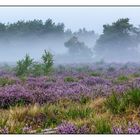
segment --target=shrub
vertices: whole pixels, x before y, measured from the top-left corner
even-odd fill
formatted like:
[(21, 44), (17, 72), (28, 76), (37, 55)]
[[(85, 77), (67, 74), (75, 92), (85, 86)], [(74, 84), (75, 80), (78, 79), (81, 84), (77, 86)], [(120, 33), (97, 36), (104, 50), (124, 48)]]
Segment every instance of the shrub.
[(97, 134), (111, 134), (111, 128), (109, 123), (104, 119), (100, 118), (101, 119), (97, 119), (95, 123), (96, 131)]
[(30, 73), (32, 64), (33, 64), (33, 59), (31, 59), (29, 55), (26, 54), (25, 58), (23, 59), (18, 61), (17, 64), (15, 71), (16, 69), (16, 75), (19, 76), (28, 75)]
[(11, 85), (7, 86), (0, 90), (0, 108), (9, 108), (10, 106), (14, 106), (19, 105), (17, 106), (32, 104), (30, 103), (34, 103), (34, 96), (27, 90), (23, 87), (20, 85)]
[(129, 124), (127, 128), (121, 127), (113, 127), (112, 132), (114, 134), (140, 134), (140, 127), (138, 123), (133, 123), (129, 122)]
[(57, 133), (62, 134), (77, 134), (77, 132), (78, 128), (73, 124), (68, 122), (64, 122), (57, 127), (57, 130), (58, 128)]
[(84, 125), (80, 127), (79, 127), (72, 123), (68, 122), (64, 122), (60, 124), (57, 128), (57, 133), (62, 134), (88, 134), (89, 132), (89, 128), (85, 125)]
[(42, 63), (44, 74), (47, 75), (48, 75), (48, 72), (49, 74), (52, 70), (53, 62), (53, 56), (49, 51), (48, 53), (45, 49), (43, 56), (42, 54), (43, 65)]
[(32, 75), (35, 76), (39, 76), (43, 75), (43, 68), (42, 64), (36, 62), (36, 63), (33, 64), (32, 69)]

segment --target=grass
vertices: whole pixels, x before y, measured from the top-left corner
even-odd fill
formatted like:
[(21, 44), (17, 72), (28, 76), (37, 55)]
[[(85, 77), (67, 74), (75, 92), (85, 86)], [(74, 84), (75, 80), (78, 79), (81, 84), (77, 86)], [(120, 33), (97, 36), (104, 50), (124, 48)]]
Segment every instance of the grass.
[(105, 106), (114, 114), (124, 113), (127, 109), (128, 108), (131, 106), (138, 107), (140, 106), (140, 89), (136, 89), (138, 88), (129, 90), (124, 94), (120, 96), (116, 94), (113, 94), (107, 98), (105, 102)]
[(121, 75), (117, 77), (114, 81), (114, 83), (124, 83), (129, 81), (130, 79), (130, 77), (129, 76)]
[(2, 86), (11, 85), (15, 83), (16, 81), (12, 79), (8, 79), (7, 77), (1, 77), (0, 80), (0, 86)]
[[(140, 101), (140, 90), (138, 89), (132, 89), (124, 94), (124, 95), (119, 96), (115, 93), (108, 97), (99, 97), (93, 100), (89, 99), (84, 103), (75, 102), (71, 100), (65, 99), (52, 104), (46, 104), (41, 106), (37, 104), (33, 105), (26, 106), (18, 106), (12, 107), (8, 109), (1, 109), (0, 112), (0, 128), (4, 128), (4, 127), (8, 128), (9, 132), (12, 133), (24, 133), (22, 129), (26, 126), (31, 126), (32, 130), (36, 133), (41, 133), (42, 130), (48, 128), (54, 128), (56, 127), (64, 121), (70, 122), (77, 125), (78, 126), (86, 125), (90, 128), (90, 133), (105, 134), (110, 134), (113, 126), (127, 126), (128, 122), (138, 122), (140, 123), (139, 117)], [(26, 133), (32, 133), (30, 131)]]
[(100, 134), (110, 134), (111, 132), (111, 128), (110, 123), (106, 120), (102, 118), (98, 118), (100, 119), (95, 120), (95, 124), (96, 130), (95, 128), (95, 133)]
[(92, 72), (91, 71), (90, 76), (92, 76), (97, 77), (102, 75), (98, 72)]
[(124, 96), (125, 97), (123, 97), (125, 101), (126, 99), (127, 104), (131, 104), (137, 107), (139, 107), (140, 105), (140, 89), (136, 88), (136, 89), (129, 90)]
[(113, 114), (117, 114), (122, 113), (125, 111), (126, 105), (125, 106), (126, 102), (124, 102), (124, 99), (123, 101), (124, 98), (121, 98), (117, 96), (118, 95), (114, 93), (106, 99), (105, 104), (105, 105)]
[(76, 106), (69, 108), (64, 114), (64, 116), (68, 119), (74, 119), (79, 118), (84, 119), (82, 118), (90, 117), (90, 113), (91, 114), (93, 110), (92, 109), (87, 107), (83, 108), (80, 107), (82, 106), (74, 107)]
[(77, 82), (77, 79), (76, 79), (72, 77), (65, 77), (64, 80), (64, 82)]

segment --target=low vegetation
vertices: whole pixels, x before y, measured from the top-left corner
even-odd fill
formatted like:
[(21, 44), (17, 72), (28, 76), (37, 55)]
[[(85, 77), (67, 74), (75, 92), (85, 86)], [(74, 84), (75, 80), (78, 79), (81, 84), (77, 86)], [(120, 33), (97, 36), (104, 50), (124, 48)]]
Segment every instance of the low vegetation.
[(42, 61), (43, 61), (42, 63), (34, 62), (34, 59), (30, 58), (29, 54), (28, 56), (27, 54), (24, 59), (18, 61), (17, 64), (16, 69), (15, 67), (16, 75), (19, 76), (28, 76), (32, 74), (34, 76), (47, 75), (52, 71), (53, 61), (53, 56), (49, 51), (48, 53), (45, 49), (43, 56), (42, 54)]
[[(140, 134), (140, 128), (139, 111), (140, 107), (140, 96), (139, 77), (132, 76), (136, 71), (130, 73), (125, 75), (126, 72), (123, 73), (121, 67), (119, 73), (115, 70), (108, 70), (111, 66), (107, 66), (107, 71), (104, 70), (103, 63), (96, 69), (92, 69), (88, 66), (81, 67), (81, 73), (78, 68), (63, 67), (53, 68), (53, 56), (48, 52), (46, 50), (42, 56), (42, 62), (38, 63), (27, 55), (25, 58), (17, 63), (16, 73), (3, 73), (0, 77), (0, 133), (4, 134), (9, 133), (13, 134), (41, 133), (46, 134), (50, 133), (69, 134), (122, 134), (126, 133), (129, 134)], [(102, 67), (102, 73), (97, 70)], [(122, 69), (127, 71), (127, 67)], [(118, 81), (114, 83), (114, 79)], [(75, 73), (77, 69), (78, 73)]]

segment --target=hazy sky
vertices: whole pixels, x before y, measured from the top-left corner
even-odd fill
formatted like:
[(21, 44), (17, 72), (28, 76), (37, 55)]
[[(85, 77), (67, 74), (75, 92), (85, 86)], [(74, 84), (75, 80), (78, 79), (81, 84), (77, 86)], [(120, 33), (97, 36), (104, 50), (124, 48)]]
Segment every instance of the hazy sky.
[(103, 24), (111, 23), (115, 21), (119, 18), (123, 18), (127, 17), (130, 18), (130, 22), (134, 24), (136, 26), (140, 25), (140, 7), (78, 7), (29, 7), (0, 7), (0, 22), (6, 23), (9, 22), (14, 22), (18, 20), (23, 20), (41, 19), (44, 21), (49, 18), (51, 18), (54, 22), (58, 23), (59, 22), (63, 22), (65, 25), (66, 29), (69, 28), (73, 31), (75, 31), (79, 29), (84, 27), (88, 30), (93, 30), (98, 33), (101, 33), (103, 28), (102, 27)]

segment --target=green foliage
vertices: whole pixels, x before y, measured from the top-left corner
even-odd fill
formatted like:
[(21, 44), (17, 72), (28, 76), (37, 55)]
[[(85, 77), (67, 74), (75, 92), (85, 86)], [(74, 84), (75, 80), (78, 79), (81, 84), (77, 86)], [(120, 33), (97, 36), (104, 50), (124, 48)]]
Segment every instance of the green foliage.
[(26, 76), (20, 76), (20, 79), (23, 83), (26, 82), (27, 78)]
[(82, 94), (79, 100), (81, 104), (87, 104), (90, 100), (91, 98), (87, 96), (85, 96), (83, 95), (82, 97)]
[(0, 128), (4, 128), (6, 125), (8, 118), (6, 116), (6, 118), (1, 116), (0, 119)]
[(75, 82), (77, 80), (72, 77), (65, 77), (64, 80), (64, 82)]
[(136, 88), (137, 89), (132, 89), (128, 91), (124, 94), (120, 96), (116, 94), (112, 94), (112, 95), (108, 97), (105, 103), (105, 105), (113, 114), (117, 114), (124, 113), (126, 111), (127, 107), (132, 106), (139, 107), (140, 105), (140, 89)]
[(130, 79), (126, 76), (122, 75), (123, 76), (119, 76), (118, 79), (120, 81), (128, 81)]
[(15, 134), (22, 134), (23, 133), (22, 126), (17, 126), (16, 128), (15, 126), (14, 133)]
[(108, 122), (104, 119), (100, 118), (100, 119), (95, 120), (95, 126), (96, 130), (95, 133), (100, 134), (111, 134), (111, 127), (109, 123), (110, 122)]
[(10, 85), (15, 83), (17, 81), (10, 79), (9, 79), (5, 77), (1, 77), (0, 80), (0, 86)]
[(16, 36), (20, 37), (18, 36), (22, 37), (25, 36), (32, 35), (32, 34), (40, 36), (45, 34), (52, 33), (56, 33), (54, 34), (58, 33), (60, 34), (64, 33), (64, 24), (62, 23), (55, 24), (51, 19), (47, 19), (44, 23), (42, 20), (37, 20), (36, 19), (27, 21), (21, 20), (14, 23), (10, 23), (6, 24), (0, 23), (0, 36), (1, 34), (4, 35)]
[[(137, 28), (133, 27), (133, 25), (129, 23), (129, 19), (127, 18), (120, 18), (122, 19), (118, 19), (115, 23), (114, 21), (110, 26), (109, 24), (103, 25), (103, 35), (102, 33), (96, 43), (95, 48), (96, 53), (104, 58), (107, 58), (112, 60), (114, 58), (118, 58), (119, 55), (120, 60), (126, 57), (130, 57), (129, 56), (130, 53), (132, 59), (132, 54), (135, 58), (137, 54), (138, 55), (136, 51), (135, 50), (131, 51), (130, 52), (129, 48), (133, 48), (137, 47), (139, 43), (138, 36)], [(127, 53), (129, 54), (127, 55), (123, 55)], [(116, 53), (111, 53), (114, 52)]]
[(18, 61), (17, 64), (16, 69), (15, 67), (16, 75), (21, 77), (28, 76), (29, 74), (34, 76), (47, 75), (52, 71), (53, 61), (53, 56), (49, 51), (48, 53), (45, 49), (45, 53), (42, 56), (43, 63), (34, 62), (33, 59), (31, 59), (29, 55), (26, 55), (24, 59)]
[(77, 106), (78, 107), (75, 106), (73, 107), (72, 107), (68, 109), (67, 110), (64, 115), (67, 119), (72, 119), (81, 118), (82, 119), (87, 117), (91, 115), (90, 114), (94, 111), (90, 108), (86, 107), (84, 108), (80, 106), (81, 107)]
[(123, 83), (128, 81), (129, 79), (129, 77), (124, 75), (120, 75), (122, 76), (116, 77), (118, 78), (113, 81), (116, 83)]
[(140, 105), (140, 89), (136, 88), (136, 89), (129, 90), (124, 96), (124, 100), (126, 100), (127, 104), (137, 106), (135, 107), (139, 107)]
[(14, 102), (16, 103), (12, 105), (15, 106), (15, 105), (18, 106), (24, 106), (25, 104), (25, 100), (23, 99), (18, 100), (17, 102)]
[(39, 76), (43, 75), (43, 65), (39, 63), (38, 64), (37, 62), (33, 64), (32, 69), (32, 75), (35, 76)]
[(31, 59), (29, 55), (26, 54), (25, 58), (21, 60), (20, 59), (17, 63), (16, 70), (16, 75), (19, 76), (27, 75), (31, 72), (31, 68), (33, 63), (33, 59)]
[(113, 93), (112, 95), (107, 98), (105, 102), (105, 106), (114, 114), (124, 113), (123, 112), (125, 111), (126, 107), (126, 102), (125, 102), (123, 97), (119, 97), (117, 94)]
[(43, 56), (42, 54), (43, 65), (42, 63), (44, 74), (47, 75), (52, 71), (53, 65), (53, 56), (49, 51), (48, 53), (45, 49)]
[(133, 73), (132, 76), (135, 77), (140, 77), (140, 73)]
[(50, 127), (54, 127), (55, 125), (55, 127), (59, 124), (61, 123), (61, 118), (59, 117), (61, 117), (59, 113), (58, 107), (54, 106), (56, 107), (53, 106), (49, 108), (47, 105), (43, 108), (43, 113), (45, 114), (47, 119), (46, 120), (44, 123), (44, 126), (45, 128)]
[(77, 37), (73, 36), (73, 37), (68, 40), (68, 41), (64, 43), (65, 47), (69, 49), (69, 53), (72, 55), (78, 56), (82, 57), (80, 56), (84, 57), (88, 57), (86, 56), (91, 57), (92, 55), (92, 51), (83, 43), (85, 42), (79, 42)]
[(96, 76), (100, 76), (101, 74), (98, 72), (93, 72), (89, 75), (96, 77)]

